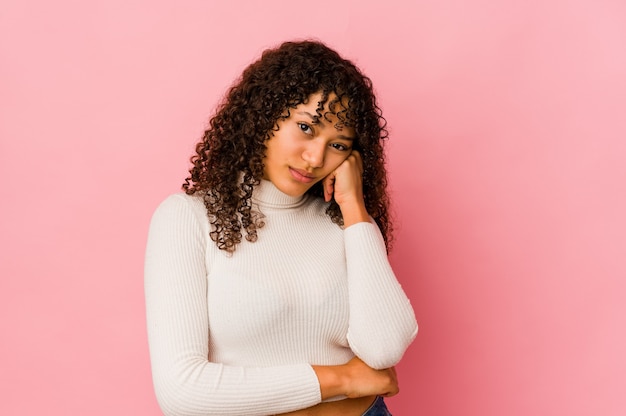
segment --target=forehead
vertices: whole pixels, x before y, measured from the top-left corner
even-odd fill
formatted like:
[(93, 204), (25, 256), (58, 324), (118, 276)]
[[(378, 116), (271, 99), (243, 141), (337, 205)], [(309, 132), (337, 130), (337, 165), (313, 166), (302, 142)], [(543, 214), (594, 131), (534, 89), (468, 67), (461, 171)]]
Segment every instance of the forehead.
[(320, 92), (310, 95), (306, 101), (295, 107), (295, 112), (304, 112), (310, 115), (314, 122), (333, 125), (339, 130), (342, 129), (353, 130), (348, 119), (348, 108), (349, 98), (344, 96), (340, 101), (335, 93), (331, 93), (326, 97)]
[(327, 112), (335, 113), (344, 110), (348, 110), (349, 98), (344, 95), (340, 101), (337, 95), (334, 91), (329, 93), (325, 96), (321, 91), (310, 95), (303, 104), (307, 106), (311, 106), (318, 109), (320, 103), (323, 101), (323, 105), (322, 109)]

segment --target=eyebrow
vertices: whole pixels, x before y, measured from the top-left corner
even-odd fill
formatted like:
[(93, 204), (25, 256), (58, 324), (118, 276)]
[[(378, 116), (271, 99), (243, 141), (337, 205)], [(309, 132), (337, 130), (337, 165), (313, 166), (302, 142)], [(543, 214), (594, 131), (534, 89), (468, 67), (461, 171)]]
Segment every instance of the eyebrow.
[[(295, 113), (301, 115), (302, 115), (310, 117), (313, 122), (315, 122), (320, 123), (321, 119), (318, 115), (315, 116), (308, 112), (304, 111), (299, 111)], [(353, 137), (343, 135), (339, 134), (341, 135), (337, 135), (337, 138), (349, 141), (354, 141), (355, 138)]]
[(305, 115), (309, 117), (314, 121), (318, 121), (319, 123), (320, 117), (316, 115), (315, 116), (308, 112), (304, 111), (299, 111), (295, 113), (301, 115)]

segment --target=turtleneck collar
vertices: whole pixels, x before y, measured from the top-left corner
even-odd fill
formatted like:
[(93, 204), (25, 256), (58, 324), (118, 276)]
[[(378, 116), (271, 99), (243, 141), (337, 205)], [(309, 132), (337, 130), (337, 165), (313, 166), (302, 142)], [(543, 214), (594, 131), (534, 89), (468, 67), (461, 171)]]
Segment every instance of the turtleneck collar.
[(261, 179), (260, 184), (254, 187), (252, 199), (255, 202), (261, 207), (276, 208), (282, 209), (293, 208), (300, 206), (307, 200), (308, 196), (304, 195), (294, 197), (286, 194), (281, 191), (269, 180)]

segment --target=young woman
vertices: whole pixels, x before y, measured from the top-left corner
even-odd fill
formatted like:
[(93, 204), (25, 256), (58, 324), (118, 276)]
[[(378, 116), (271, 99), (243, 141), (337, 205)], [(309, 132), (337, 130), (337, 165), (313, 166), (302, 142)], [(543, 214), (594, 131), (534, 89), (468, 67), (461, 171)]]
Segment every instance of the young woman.
[(333, 415), (352, 416), (389, 414), (382, 398), (399, 392), (394, 367), (418, 332), (412, 307), (393, 273), (386, 257), (391, 234), (382, 141), (387, 135), (369, 80), (351, 63), (320, 42), (287, 42), (275, 49), (265, 51), (260, 59), (248, 67), (226, 96), (192, 156), (193, 167), (183, 186), (185, 192), (169, 196), (157, 209), (150, 225), (145, 266), (145, 284), (149, 341), (155, 392), (165, 415)]

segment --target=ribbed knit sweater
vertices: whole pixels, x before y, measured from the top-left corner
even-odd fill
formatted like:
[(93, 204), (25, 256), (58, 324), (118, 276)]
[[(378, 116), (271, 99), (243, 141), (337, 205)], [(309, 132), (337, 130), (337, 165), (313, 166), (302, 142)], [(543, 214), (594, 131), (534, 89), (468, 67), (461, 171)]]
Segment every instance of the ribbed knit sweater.
[(231, 256), (218, 249), (209, 236), (210, 224), (201, 198), (180, 193), (171, 195), (157, 209), (150, 224), (145, 263), (145, 287), (149, 343), (155, 392), (162, 411), (169, 416), (197, 415), (246, 416), (277, 414), (313, 406), (321, 402), (320, 385), (311, 365), (342, 365), (356, 355), (373, 368), (382, 369), (396, 365), (417, 333), (417, 326), (411, 305), (389, 265), (383, 238), (375, 223), (358, 223), (343, 229), (332, 222), (325, 212), (327, 205), (322, 199), (310, 196), (294, 197), (283, 194), (269, 180), (254, 188), (253, 204), (265, 217), (256, 242), (242, 241)]

